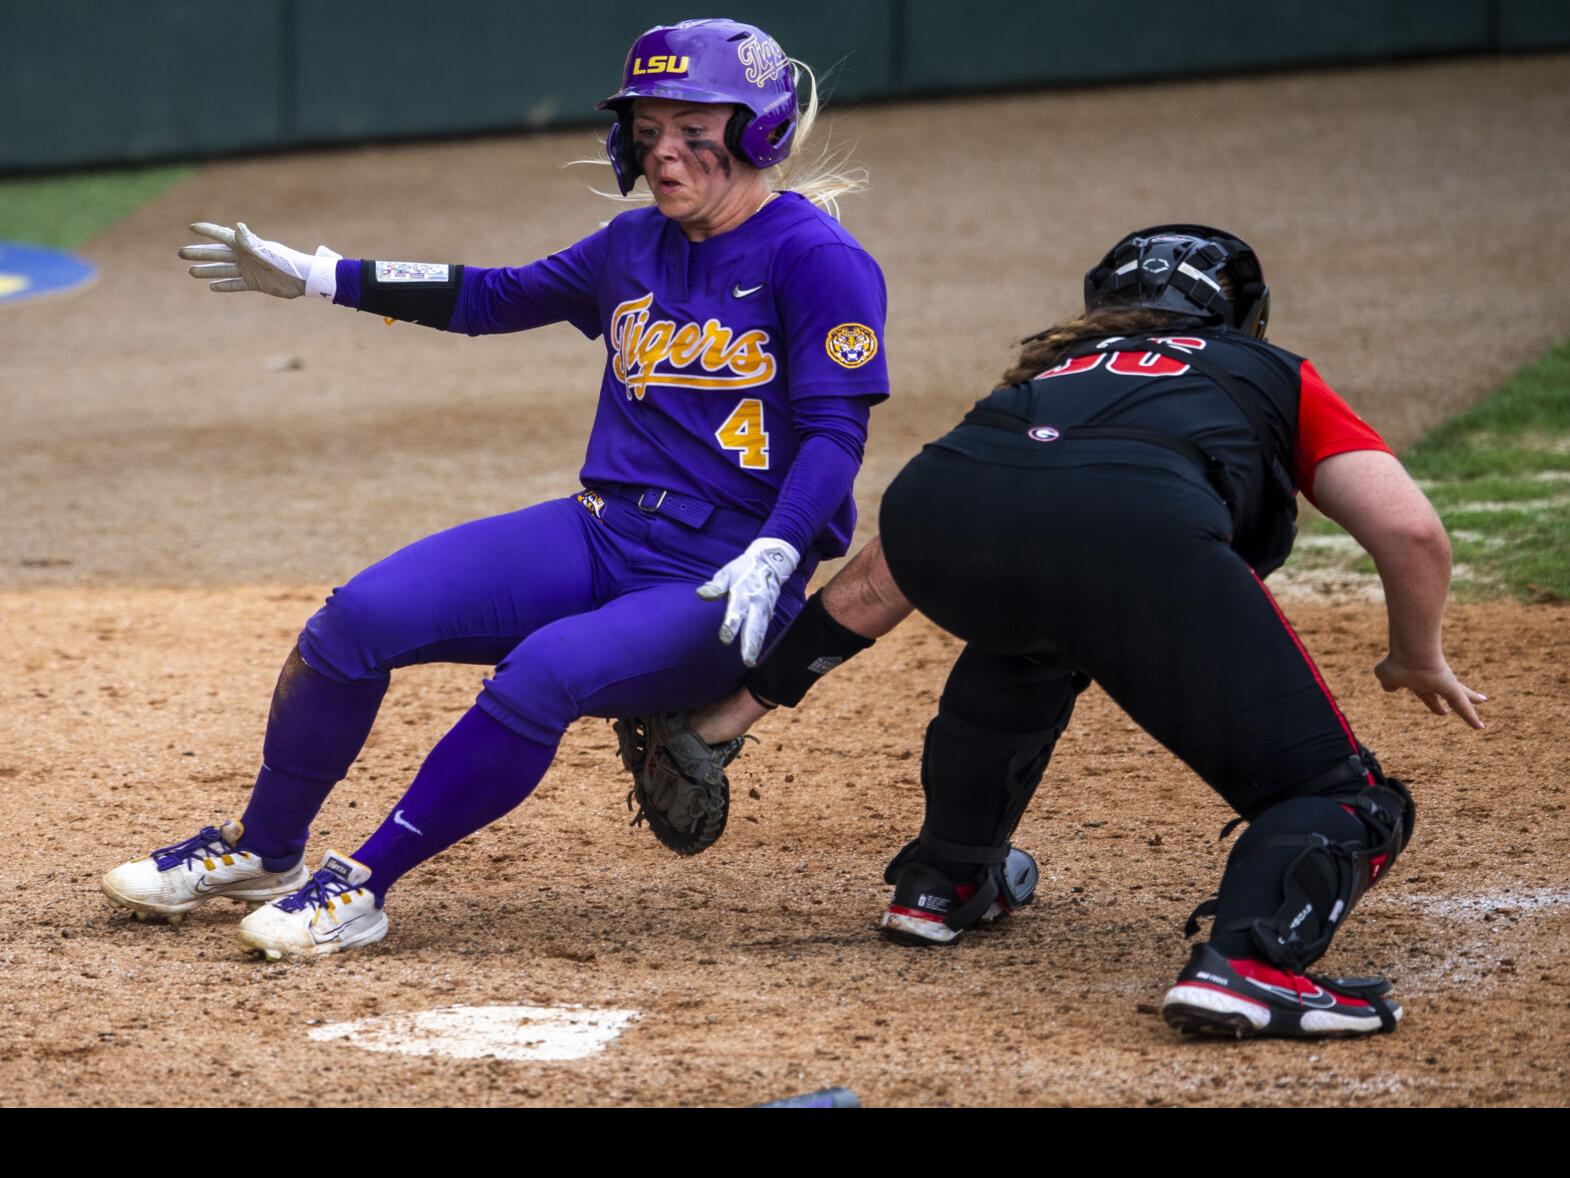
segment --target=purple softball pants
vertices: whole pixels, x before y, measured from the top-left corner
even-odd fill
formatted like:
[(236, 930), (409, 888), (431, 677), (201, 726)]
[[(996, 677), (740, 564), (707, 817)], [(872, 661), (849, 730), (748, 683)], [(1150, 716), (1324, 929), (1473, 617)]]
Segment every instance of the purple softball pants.
[[(525, 798), (543, 774), (567, 725), (583, 715), (611, 717), (693, 708), (725, 696), (739, 686), (744, 670), (737, 648), (718, 642), (725, 603), (700, 600), (695, 589), (755, 538), (761, 521), (719, 511), (701, 527), (691, 527), (667, 512), (642, 510), (635, 495), (584, 494), (461, 525), (418, 541), (373, 565), (336, 590), (306, 625), (274, 695), (260, 776), (245, 816), (245, 845), (273, 863), (298, 860), (317, 810), (359, 754), (394, 669), (433, 661), (495, 665), (470, 713), (436, 746), (395, 813), (362, 849), (380, 893), (408, 868), (507, 812)], [(781, 594), (769, 641), (795, 616), (814, 561), (809, 558)]]
[[(366, 569), (334, 592), (301, 633), (299, 648), (309, 667), (342, 683), (384, 680), (394, 668), (432, 662), (495, 664), (476, 704), (493, 718), (526, 738), (553, 744), (573, 720), (586, 715), (611, 717), (696, 707), (734, 691), (745, 671), (736, 648), (717, 641), (724, 603), (698, 599), (695, 589), (754, 539), (759, 522), (749, 520), (697, 530), (608, 494), (598, 512), (572, 497), (465, 524), (416, 542)], [(771, 629), (776, 633), (801, 608), (803, 576), (787, 585)]]

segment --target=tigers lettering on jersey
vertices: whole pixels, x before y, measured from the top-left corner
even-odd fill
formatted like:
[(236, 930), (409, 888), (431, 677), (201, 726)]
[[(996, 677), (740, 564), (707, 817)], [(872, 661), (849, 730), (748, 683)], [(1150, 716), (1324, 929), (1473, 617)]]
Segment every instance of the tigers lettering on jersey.
[(693, 321), (678, 326), (673, 320), (651, 318), (653, 294), (622, 302), (613, 311), (609, 335), (612, 369), (630, 399), (642, 400), (649, 386), (690, 389), (743, 389), (764, 386), (774, 379), (778, 368), (776, 358), (768, 349), (770, 334), (760, 328), (739, 333), (711, 318), (701, 325)]

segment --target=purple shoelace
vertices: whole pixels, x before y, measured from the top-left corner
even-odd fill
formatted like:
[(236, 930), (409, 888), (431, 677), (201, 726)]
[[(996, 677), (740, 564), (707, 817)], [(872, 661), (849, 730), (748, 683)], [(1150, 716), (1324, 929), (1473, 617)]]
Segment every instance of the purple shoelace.
[(318, 871), (307, 884), (291, 895), (275, 902), (276, 906), (282, 910), (292, 912), (299, 911), (310, 905), (325, 907), (332, 898), (357, 890), (357, 885), (349, 884), (325, 868)]
[(233, 854), (234, 852), (223, 839), (219, 829), (210, 826), (204, 828), (195, 836), (182, 842), (154, 850), (152, 856), (159, 871), (166, 871), (195, 860), (209, 857), (213, 854)]

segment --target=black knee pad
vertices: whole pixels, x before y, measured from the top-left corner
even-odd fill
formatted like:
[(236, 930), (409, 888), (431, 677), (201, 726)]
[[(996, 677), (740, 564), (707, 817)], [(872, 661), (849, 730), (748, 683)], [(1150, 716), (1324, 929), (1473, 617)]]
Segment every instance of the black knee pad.
[(1324, 954), (1341, 923), (1367, 889), (1384, 876), (1409, 841), (1415, 819), (1415, 803), (1403, 782), (1385, 776), (1372, 754), (1363, 749), (1338, 770), (1314, 780), (1298, 796), (1318, 797), (1341, 806), (1362, 824), (1364, 838), (1337, 842), (1318, 833), (1264, 838), (1250, 843), (1246, 834), (1233, 854), (1241, 856), (1267, 850), (1298, 849), (1282, 874), (1283, 904), (1271, 917), (1217, 923), (1214, 933), (1247, 932), (1260, 952), (1274, 964), (1299, 973)]

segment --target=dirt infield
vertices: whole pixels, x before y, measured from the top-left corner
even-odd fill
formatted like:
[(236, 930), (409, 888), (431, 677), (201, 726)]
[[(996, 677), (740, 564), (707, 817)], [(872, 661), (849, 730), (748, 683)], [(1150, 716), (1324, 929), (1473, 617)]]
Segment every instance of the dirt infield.
[[(239, 955), (229, 931), (241, 909), (220, 901), (177, 929), (136, 924), (103, 905), (95, 878), (113, 863), (244, 807), (276, 668), (326, 588), (397, 545), (453, 522), (573, 490), (603, 353), (563, 326), (520, 339), (469, 340), (256, 297), (212, 298), (184, 277), (174, 256), (190, 219), (240, 219), (290, 244), (358, 254), (499, 263), (533, 258), (590, 231), (606, 210), (556, 165), (592, 144), (562, 136), (230, 163), (208, 168), (89, 246), (103, 281), (80, 297), (10, 309), (0, 320), (0, 613), (12, 667), (0, 682), (0, 883), (12, 896), (0, 983), (0, 1104), (742, 1104), (838, 1083), (872, 1104), (1565, 1104), (1570, 1092), (1570, 896), (1565, 609), (1504, 603), (1455, 608), (1448, 629), (1455, 666), (1491, 698), (1482, 735), (1379, 692), (1370, 672), (1384, 633), (1378, 605), (1311, 594), (1288, 607), (1359, 733), (1419, 794), (1418, 840), (1332, 948), (1327, 968), (1392, 976), (1410, 1016), (1398, 1034), (1369, 1043), (1233, 1045), (1179, 1041), (1153, 1012), (1183, 956), (1181, 921), (1217, 876), (1224, 806), (1092, 690), (1015, 840), (1044, 859), (1040, 901), (1017, 918), (944, 951), (904, 951), (873, 936), (884, 861), (918, 825), (920, 736), (954, 649), (946, 635), (913, 622), (835, 676), (799, 712), (771, 718), (736, 769), (733, 825), (714, 851), (679, 862), (628, 821), (607, 726), (581, 722), (534, 799), (412, 876), (390, 898), (385, 946), (312, 965), (260, 965)], [(1570, 58), (1466, 63), (884, 108), (841, 117), (876, 185), (845, 216), (889, 274), (894, 399), (878, 411), (859, 492), (867, 519), (897, 466), (986, 389), (1018, 337), (1071, 307), (1081, 272), (1105, 243), (1134, 225), (1193, 217), (1234, 228), (1259, 247), (1276, 293), (1276, 339), (1303, 354), (1393, 441), (1406, 442), (1569, 332), (1570, 192)], [(604, 1052), (576, 1061), (416, 1058), (310, 1039), (331, 1023), (459, 1005), (585, 1006), (637, 1012)], [(310, 851), (358, 846), (477, 688), (472, 667), (400, 671), (364, 756), (325, 809)]]

